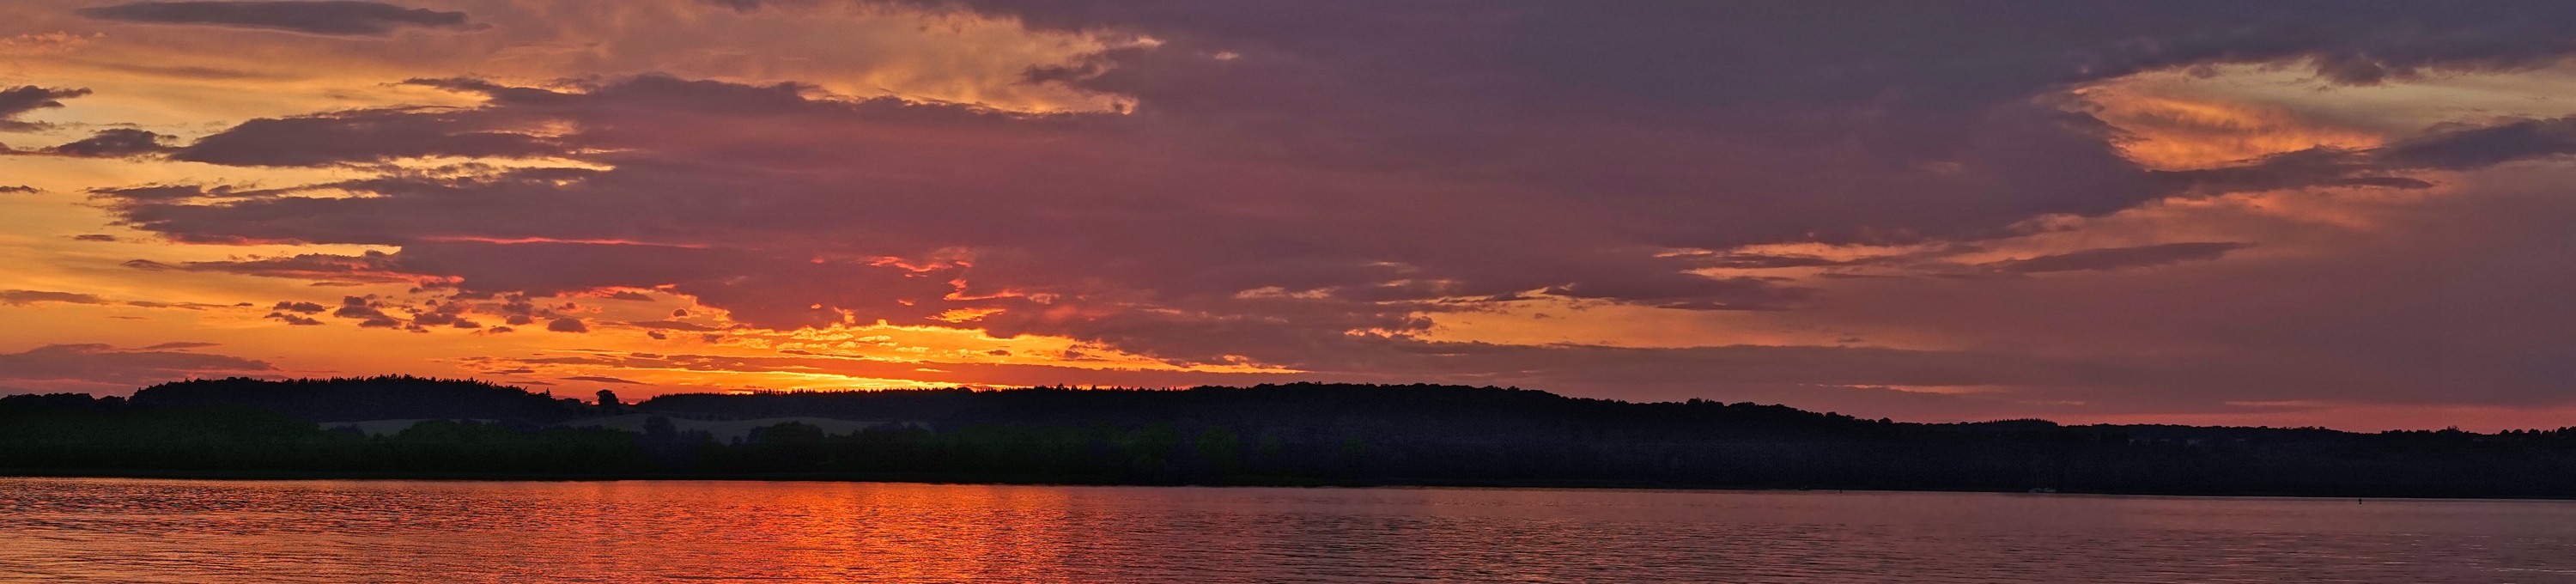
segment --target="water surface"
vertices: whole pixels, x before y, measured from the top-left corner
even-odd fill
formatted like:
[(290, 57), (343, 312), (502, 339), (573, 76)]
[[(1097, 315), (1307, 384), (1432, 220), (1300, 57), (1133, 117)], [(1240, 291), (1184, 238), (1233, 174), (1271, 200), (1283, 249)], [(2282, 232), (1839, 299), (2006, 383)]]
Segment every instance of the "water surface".
[(1997, 494), (1449, 489), (1314, 489), (1000, 486), (798, 482), (692, 482), (218, 481), (0, 478), (0, 580), (66, 582), (629, 582), (691, 581), (1104, 582), (1352, 581), (1565, 582), (1612, 581), (1823, 582), (2576, 582), (2576, 505), (2567, 502), (2125, 497)]

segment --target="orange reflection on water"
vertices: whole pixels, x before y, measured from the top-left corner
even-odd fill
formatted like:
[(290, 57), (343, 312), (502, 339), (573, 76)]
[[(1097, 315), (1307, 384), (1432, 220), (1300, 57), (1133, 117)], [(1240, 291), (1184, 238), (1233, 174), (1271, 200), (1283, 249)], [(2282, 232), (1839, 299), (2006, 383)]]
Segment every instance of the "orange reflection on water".
[(2130, 497), (1941, 493), (1730, 492), (1495, 489), (1327, 489), (996, 486), (794, 482), (204, 481), (0, 478), (0, 578), (66, 582), (646, 582), (679, 581), (914, 582), (1644, 581), (1829, 582), (2523, 581), (2576, 572), (2576, 506), (2565, 502)]

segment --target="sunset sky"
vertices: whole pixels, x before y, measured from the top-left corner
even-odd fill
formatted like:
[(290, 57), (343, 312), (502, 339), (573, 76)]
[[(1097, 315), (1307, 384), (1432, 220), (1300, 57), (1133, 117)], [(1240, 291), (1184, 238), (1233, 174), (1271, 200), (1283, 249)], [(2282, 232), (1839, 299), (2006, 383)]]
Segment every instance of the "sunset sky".
[(503, 0), (133, 2), (14, 0), (0, 13), (0, 392), (123, 393), (184, 377), (408, 374), (486, 379), (565, 395), (1062, 384), (1154, 387), (1308, 381), (1506, 385), (1617, 399), (1750, 401), (1920, 422), (2040, 417), (2062, 421), (2488, 429), (2576, 425), (2576, 102), (2576, 2), (1860, 2)]

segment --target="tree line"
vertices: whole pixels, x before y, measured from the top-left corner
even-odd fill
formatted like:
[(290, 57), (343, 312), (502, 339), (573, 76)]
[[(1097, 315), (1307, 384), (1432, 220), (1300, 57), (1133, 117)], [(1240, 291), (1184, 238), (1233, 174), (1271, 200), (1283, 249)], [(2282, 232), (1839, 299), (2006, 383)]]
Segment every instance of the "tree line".
[[(1463, 386), (1298, 384), (1156, 390), (1049, 388), (664, 396), (640, 403), (584, 402), (478, 382), (408, 377), (303, 381), (201, 380), (146, 388), (130, 399), (69, 394), (0, 397), (0, 468), (30, 472), (145, 471), (368, 473), (376, 475), (776, 477), (1109, 484), (1315, 484), (1560, 485), (2458, 497), (2576, 497), (2576, 429), (2474, 433), (2455, 430), (2355, 433), (2315, 428), (2244, 428), (2138, 425), (2065, 426), (2038, 420), (1921, 425), (1758, 404), (1703, 401), (1644, 403), (1566, 397), (1536, 390)], [(895, 421), (839, 435), (802, 423), (764, 424), (739, 441), (679, 429), (678, 420), (754, 420), (791, 416)], [(434, 418), (388, 436), (324, 429), (315, 422)], [(559, 422), (612, 415), (643, 416), (643, 431), (569, 428)]]

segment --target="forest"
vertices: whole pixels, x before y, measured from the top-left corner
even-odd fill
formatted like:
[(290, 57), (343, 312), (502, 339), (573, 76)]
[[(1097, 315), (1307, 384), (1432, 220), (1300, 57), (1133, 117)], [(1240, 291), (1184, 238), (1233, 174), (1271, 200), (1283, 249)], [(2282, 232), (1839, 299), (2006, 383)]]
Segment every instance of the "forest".
[[(2478, 433), (2454, 430), (2357, 433), (2325, 429), (2110, 425), (2068, 426), (2039, 420), (1930, 424), (1864, 419), (1772, 405), (1702, 401), (1643, 403), (1570, 397), (1529, 389), (1425, 385), (1292, 384), (1169, 390), (1041, 388), (667, 395), (628, 405), (608, 396), (587, 401), (474, 381), (382, 377), (320, 380), (198, 379), (143, 388), (129, 398), (61, 394), (0, 397), (0, 474), (143, 476), (525, 478), (710, 478), (1177, 485), (1412, 485), (2018, 491), (2093, 493), (2390, 497), (2576, 497), (2576, 428)], [(743, 435), (724, 437), (691, 428), (721, 421), (758, 424)], [(335, 422), (423, 420), (377, 435)], [(873, 421), (852, 431), (834, 432), (802, 419)], [(585, 421), (641, 420), (630, 430)]]

